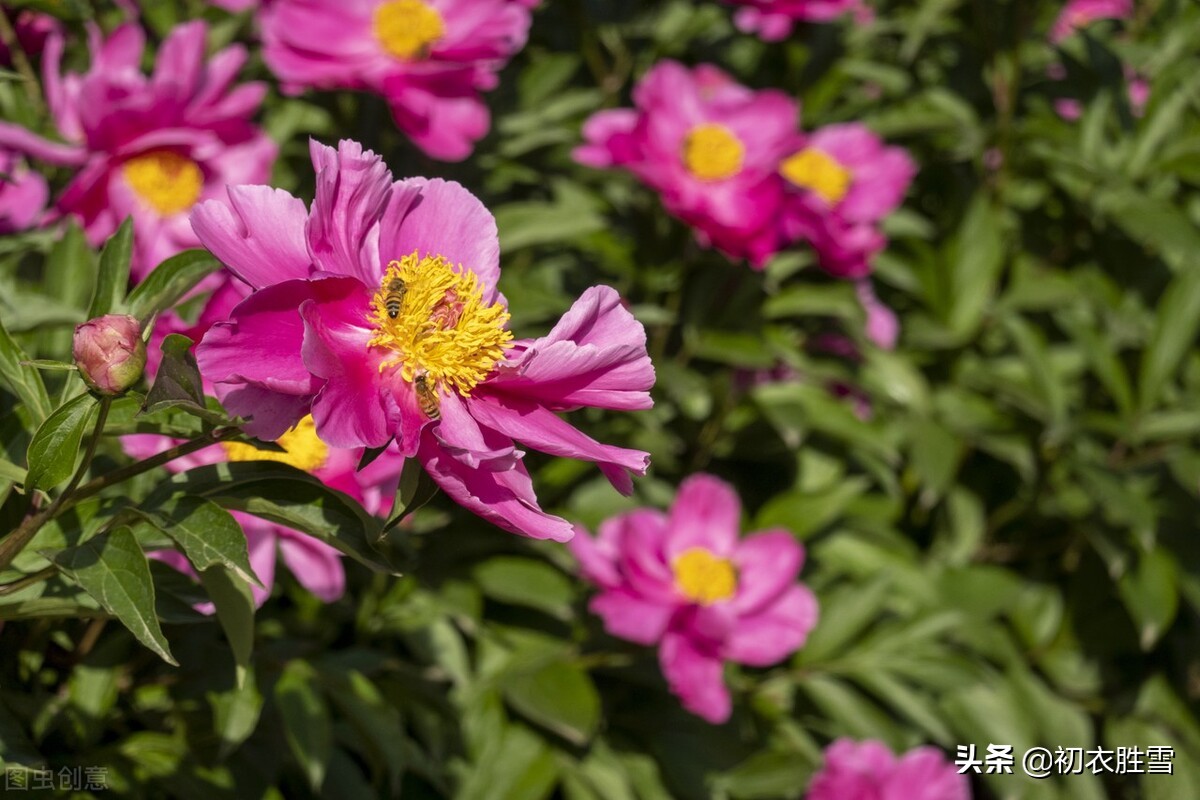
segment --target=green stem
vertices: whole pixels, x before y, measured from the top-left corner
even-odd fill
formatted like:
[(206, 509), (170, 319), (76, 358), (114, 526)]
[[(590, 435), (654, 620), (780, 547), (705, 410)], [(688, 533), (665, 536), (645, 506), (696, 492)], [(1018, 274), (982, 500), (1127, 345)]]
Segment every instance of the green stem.
[(38, 572), (28, 575), (16, 581), (6, 584), (0, 586), (0, 596), (7, 596), (15, 593), (23, 589), (53, 577), (57, 572), (57, 567), (48, 567)]
[(45, 522), (53, 518), (64, 506), (88, 470), (105, 426), (112, 401), (111, 397), (103, 397), (100, 401), (96, 422), (87, 443), (82, 461), (66, 487), (45, 509), (30, 517), (26, 518), (18, 529), (0, 541), (0, 571), (7, 569), (16, 556), (27, 546)]

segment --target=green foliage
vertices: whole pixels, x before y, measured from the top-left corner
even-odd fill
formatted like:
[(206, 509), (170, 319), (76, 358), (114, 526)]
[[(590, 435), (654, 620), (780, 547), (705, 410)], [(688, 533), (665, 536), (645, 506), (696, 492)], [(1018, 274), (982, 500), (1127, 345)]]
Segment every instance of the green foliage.
[[(277, 185), (311, 198), (306, 138), (351, 135), (383, 155), (396, 174), (455, 178), (481, 196), (499, 220), (506, 292), (517, 337), (542, 335), (587, 285), (614, 285), (646, 328), (658, 378), (652, 411), (571, 416), (595, 438), (651, 451), (654, 470), (622, 499), (587, 465), (530, 455), (532, 478), (547, 509), (590, 528), (632, 506), (666, 507), (683, 477), (706, 470), (733, 482), (745, 502), (745, 530), (784, 527), (802, 541), (821, 620), (801, 652), (773, 668), (728, 667), (736, 707), (731, 723), (712, 727), (683, 711), (662, 680), (654, 651), (609, 637), (587, 607), (592, 592), (563, 546), (511, 537), (453, 505), (409, 462), (387, 521), (299, 468), (273, 462), (202, 463), (173, 474), (126, 454), (119, 436), (156, 433), (193, 452), (246, 438), (202, 384), (187, 336), (165, 336), (157, 380), (113, 401), (97, 431), (97, 403), (72, 373), (39, 368), (69, 361), (72, 326), (97, 313), (129, 313), (148, 326), (169, 309), (194, 322), (199, 283), (221, 265), (197, 249), (170, 258), (129, 289), (130, 224), (93, 249), (75, 223), (0, 241), (0, 531), (0, 757), (3, 767), (103, 767), (114, 796), (175, 797), (736, 798), (800, 797), (831, 738), (879, 738), (898, 751), (929, 742), (952, 754), (957, 744), (1102, 748), (1173, 746), (1175, 775), (977, 776), (978, 798), (1200, 797), (1200, 349), (1200, 6), (1178, 0), (1144, 3), (1121, 37), (1102, 24), (1054, 49), (1044, 39), (1058, 6), (1024, 0), (879, 2), (874, 26), (812, 25), (775, 44), (739, 33), (717, 0), (552, 0), (537, 11), (530, 41), (489, 97), (495, 129), (466, 164), (431, 163), (394, 131), (377, 99), (356, 95), (270, 96), (262, 121), (281, 146)], [(854, 119), (909, 150), (921, 169), (903, 209), (889, 218), (873, 285), (902, 322), (899, 346), (888, 353), (868, 343), (852, 285), (827, 278), (804, 248), (775, 257), (760, 274), (699, 247), (651, 193), (623, 174), (582, 168), (569, 158), (584, 120), (599, 108), (625, 105), (636, 78), (663, 57), (720, 64), (749, 86), (779, 88), (803, 102), (805, 128)], [(232, 511), (288, 527), (344, 553), (346, 596), (324, 605), (277, 564), (271, 599), (255, 609), (252, 553)], [(71, 24), (115, 17), (101, 3), (24, 1)], [(204, 3), (145, 3), (146, 23), (160, 35)], [(1122, 63), (1151, 80), (1143, 116), (1129, 106)], [(224, 38), (252, 40), (250, 19), (209, 11)], [(25, 121), (38, 112), (0, 80), (4, 118)], [(842, 359), (820, 346), (830, 332), (851, 338), (861, 357)], [(18, 553), (4, 548), (47, 509), (54, 511)], [(1053, 101), (1067, 95), (1083, 103), (1079, 121), (1060, 119)], [(196, 581), (159, 561), (167, 551), (189, 563)], [(760, 383), (753, 373), (772, 368), (793, 377)], [(1067, 79), (1048, 80), (1047, 65), (1063, 61)], [(78, 489), (61, 487), (80, 468)]]

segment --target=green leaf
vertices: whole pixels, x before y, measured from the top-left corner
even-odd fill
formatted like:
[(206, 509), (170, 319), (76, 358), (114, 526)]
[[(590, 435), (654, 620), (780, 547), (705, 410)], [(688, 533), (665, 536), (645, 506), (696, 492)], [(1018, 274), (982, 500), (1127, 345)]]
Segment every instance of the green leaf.
[(127, 217), (115, 233), (109, 238), (101, 252), (95, 288), (88, 311), (88, 318), (94, 318), (115, 312), (122, 307), (128, 284), (133, 245), (133, 217)]
[(408, 458), (403, 464), (391, 515), (382, 529), (385, 533), (393, 528), (411, 514), (425, 505), (436, 495), (438, 488), (416, 458)]
[[(82, 231), (74, 220), (70, 219), (62, 238), (54, 245), (46, 259), (44, 285), (47, 294), (69, 308), (86, 309), (93, 294), (96, 271), (93, 254)], [(39, 342), (39, 350), (42, 355), (61, 355), (70, 351), (73, 332), (70, 328), (61, 328), (45, 333)]]
[(74, 470), (82, 439), (88, 427), (91, 416), (96, 407), (96, 401), (89, 393), (83, 393), (54, 411), (38, 429), (31, 440), (27, 452), (28, 473), (27, 485), (32, 488), (47, 490), (56, 486), (69, 478)]
[(1164, 293), (1160, 302), (1153, 332), (1142, 360), (1139, 381), (1140, 406), (1144, 411), (1152, 408), (1158, 400), (1164, 386), (1176, 370), (1184, 356), (1195, 347), (1197, 332), (1200, 328), (1200, 263), (1193, 262), (1176, 276)]
[(1004, 264), (1005, 251), (999, 213), (991, 204), (986, 194), (981, 192), (969, 208), (943, 266), (949, 287), (948, 305), (942, 309), (949, 328), (964, 339), (975, 332), (992, 302)]
[(537, 800), (549, 795), (557, 776), (554, 754), (543, 740), (520, 726), (511, 725), (504, 729), (503, 735), (490, 738), (476, 762), (459, 787), (455, 800)]
[(328, 487), (310, 474), (285, 464), (274, 462), (229, 462), (199, 467), (175, 475), (162, 483), (145, 505), (150, 507), (181, 490), (185, 493), (210, 499), (224, 508), (241, 511), (305, 532), (328, 544), (373, 570), (397, 573), (390, 560), (386, 542), (380, 539), (381, 521), (371, 516), (352, 498)]
[(172, 307), (198, 284), (205, 277), (221, 268), (220, 262), (205, 250), (193, 249), (176, 254), (160, 264), (141, 281), (130, 293), (126, 301), (129, 313), (145, 326), (155, 314)]
[(220, 739), (219, 758), (224, 759), (234, 752), (256, 730), (263, 706), (263, 698), (257, 687), (251, 670), (240, 687), (221, 693), (209, 693), (208, 699), (213, 711), (213, 729)]
[(218, 620), (224, 631), (234, 658), (236, 673), (236, 685), (240, 688), (244, 686), (253, 654), (255, 605), (251, 590), (246, 581), (220, 565), (213, 565), (199, 573), (200, 580), (213, 602)]
[(97, 535), (81, 545), (45, 555), (77, 583), (107, 611), (122, 622), (138, 640), (171, 665), (178, 665), (171, 653), (155, 612), (155, 592), (147, 559), (132, 532), (126, 527), (119, 527), (112, 531)]
[(244, 582), (263, 585), (254, 572), (249, 561), (246, 536), (237, 522), (228, 512), (212, 501), (195, 497), (183, 496), (173, 498), (154, 511), (138, 509), (137, 513), (176, 542), (197, 572), (203, 572), (215, 565), (221, 565), (235, 574)]
[(497, 556), (475, 567), (473, 574), (485, 594), (498, 601), (535, 608), (560, 619), (570, 619), (573, 594), (571, 582), (560, 572), (546, 563), (531, 559), (512, 556)]
[(519, 672), (505, 678), (501, 687), (507, 702), (517, 711), (532, 721), (548, 729), (579, 746), (585, 745), (595, 733), (600, 717), (600, 700), (599, 695), (588, 673), (576, 665), (563, 662), (554, 662), (532, 671)]
[[(151, 413), (168, 408), (177, 407), (201, 417), (212, 415), (205, 403), (201, 377), (195, 357), (191, 351), (193, 341), (184, 335), (172, 333), (165, 337), (161, 345), (162, 357), (153, 385), (148, 392), (143, 405), (143, 413)], [(225, 421), (218, 416), (214, 424), (221, 424)]]
[(0, 382), (19, 398), (29, 412), (35, 424), (41, 424), (53, 410), (41, 376), (36, 370), (21, 365), (29, 360), (27, 354), (11, 336), (0, 319)]
[(798, 537), (808, 538), (839, 518), (849, 504), (869, 488), (871, 482), (863, 476), (856, 476), (838, 482), (829, 488), (814, 492), (795, 491), (774, 496), (760, 511), (756, 518), (756, 528), (783, 527)]
[(293, 660), (288, 663), (274, 689), (274, 697), (282, 719), (287, 740), (313, 791), (319, 791), (323, 783), (331, 755), (333, 743), (332, 725), (328, 706), (316, 690), (315, 673), (309, 663)]
[(365, 754), (380, 771), (388, 773), (393, 795), (398, 792), (406, 761), (405, 748), (406, 737), (400, 713), (370, 680), (355, 669), (347, 673), (334, 675), (323, 671), (321, 675), (325, 690), (342, 714), (357, 730), (365, 747)]
[(1137, 626), (1143, 650), (1149, 651), (1161, 637), (1174, 619), (1178, 606), (1178, 567), (1173, 557), (1166, 550), (1156, 549), (1141, 555), (1135, 568), (1123, 573), (1118, 582), (1118, 589), (1125, 606)]

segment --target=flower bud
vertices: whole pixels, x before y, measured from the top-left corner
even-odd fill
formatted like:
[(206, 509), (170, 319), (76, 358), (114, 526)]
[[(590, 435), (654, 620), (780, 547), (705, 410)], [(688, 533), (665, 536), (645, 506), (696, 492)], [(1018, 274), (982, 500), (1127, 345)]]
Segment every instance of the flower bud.
[(131, 388), (142, 375), (146, 362), (146, 348), (141, 336), (140, 326), (134, 317), (123, 315), (105, 315), (76, 326), (73, 344), (73, 356), (85, 383), (93, 390), (104, 395), (118, 395)]

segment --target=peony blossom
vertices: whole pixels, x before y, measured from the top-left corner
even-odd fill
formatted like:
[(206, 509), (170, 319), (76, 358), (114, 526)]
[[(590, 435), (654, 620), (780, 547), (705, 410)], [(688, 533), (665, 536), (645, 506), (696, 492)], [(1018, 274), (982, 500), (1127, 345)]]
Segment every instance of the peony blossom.
[(0, 144), (47, 162), (77, 168), (77, 173), (56, 202), (57, 211), (80, 218), (92, 245), (101, 244), (129, 214), (135, 218), (134, 278), (138, 280), (166, 257), (198, 244), (187, 217), (195, 203), (216, 195), (226, 184), (266, 180), (277, 148), (250, 120), (260, 104), (267, 87), (259, 83), (232, 85), (246, 57), (244, 48), (234, 45), (205, 60), (206, 25), (199, 21), (177, 26), (160, 48), (155, 69), (149, 77), (140, 71), (145, 36), (138, 25), (124, 24), (105, 40), (95, 26), (90, 28), (92, 64), (87, 74), (59, 74), (65, 39), (56, 32), (49, 36), (43, 56), (44, 85), (48, 104), (63, 143), (46, 140), (16, 125), (0, 122)]
[(870, 259), (886, 245), (886, 238), (877, 224), (882, 218), (899, 206), (916, 171), (916, 165), (902, 148), (887, 146), (865, 126), (855, 122), (827, 126), (803, 137), (779, 166), (779, 172), (788, 188), (782, 224), (789, 238), (806, 240), (816, 249), (821, 267), (836, 277), (861, 278), (871, 271)]
[[(356, 471), (363, 449), (330, 448), (318, 438), (311, 417), (306, 417), (276, 441), (286, 452), (262, 450), (241, 442), (221, 443), (168, 463), (167, 468), (176, 472), (225, 461), (246, 461), (265, 460), (285, 463), (311, 473), (329, 486), (352, 496), (372, 514), (385, 514), (390, 510), (403, 461), (393, 449), (387, 450), (360, 471)], [(340, 555), (336, 549), (306, 534), (243, 512), (231, 511), (247, 537), (250, 565), (263, 586), (251, 586), (256, 605), (261, 606), (270, 594), (279, 555), (300, 584), (324, 602), (333, 602), (344, 593), (345, 577)], [(180, 442), (164, 436), (139, 434), (122, 437), (122, 444), (127, 453), (138, 458), (149, 457)], [(156, 552), (157, 558), (189, 574), (193, 572), (186, 558), (178, 550)], [(200, 606), (201, 611), (211, 614), (211, 605)]]
[(551, 454), (594, 461), (620, 491), (633, 489), (628, 473), (645, 474), (648, 454), (601, 444), (577, 430), (554, 413), (586, 406), (624, 410), (649, 408), (654, 373), (646, 351), (644, 330), (608, 286), (588, 289), (546, 337), (514, 341), (506, 302), (498, 290), (499, 244), (494, 218), (474, 196), (456, 183), (415, 178), (395, 182), (380, 158), (345, 140), (336, 149), (312, 143), (317, 189), (311, 210), (290, 194), (263, 186), (230, 186), (227, 200), (202, 203), (192, 216), (200, 241), (254, 292), (205, 335), (196, 353), (200, 367), (228, 411), (249, 418), (248, 433), (272, 440), (310, 413), (320, 438), (334, 447), (380, 447), (394, 438), (403, 456), (418, 458), (435, 482), (457, 503), (509, 530), (540, 538), (570, 539), (571, 525), (540, 510), (516, 441)]
[(969, 780), (934, 747), (919, 747), (897, 758), (884, 743), (873, 740), (858, 742), (848, 739), (839, 739), (825, 749), (823, 766), (813, 778), (805, 800), (971, 800)]
[(425, 154), (452, 162), (466, 158), (490, 127), (490, 114), (479, 93), (497, 87), (497, 72), (525, 43), (530, 24), (530, 3), (513, 0), (277, 0), (265, 6), (260, 17), (266, 64), (294, 92), (307, 88), (365, 90), (385, 96), (397, 125)]
[(1109, 19), (1122, 20), (1133, 16), (1133, 0), (1069, 0), (1062, 8), (1051, 29), (1049, 36), (1051, 42), (1057, 44), (1077, 30), (1086, 26), (1099, 19)]
[(127, 391), (141, 378), (147, 361), (146, 348), (137, 319), (127, 315), (105, 315), (80, 324), (75, 328), (73, 340), (73, 358), (83, 380), (92, 390), (103, 395), (116, 395)]
[(0, 148), (0, 235), (22, 231), (36, 226), (44, 211), (49, 192), (45, 179), (39, 174), (31, 170), (12, 152)]
[(753, 91), (734, 82), (726, 73), (708, 64), (691, 69), (673, 61), (663, 61), (654, 66), (633, 90), (634, 109), (605, 110), (592, 115), (583, 128), (585, 143), (573, 153), (579, 163), (599, 168), (623, 167), (660, 194), (667, 211), (694, 227), (698, 239), (734, 258), (747, 258), (758, 268), (777, 251), (780, 242), (774, 224), (782, 202), (782, 189), (773, 175), (793, 136), (799, 112), (795, 103), (780, 91)]
[(589, 605), (612, 635), (646, 645), (659, 644), (659, 661), (670, 688), (688, 710), (715, 724), (727, 720), (731, 712), (731, 700), (721, 672), (725, 660), (753, 666), (773, 665), (801, 647), (818, 619), (817, 602), (811, 590), (795, 581), (803, 563), (804, 549), (787, 530), (763, 531), (739, 540), (740, 502), (730, 485), (702, 473), (684, 480), (668, 513), (642, 508), (606, 520), (595, 539), (582, 532), (570, 544), (586, 578), (602, 590)]
[[(60, 30), (60, 23), (52, 16), (27, 10), (13, 13), (0, 8), (0, 13), (7, 17), (16, 37), (17, 43), (22, 51), (30, 55), (37, 54), (41, 52), (50, 33)], [(12, 54), (4, 41), (0, 40), (0, 66), (8, 66), (13, 63)]]
[(864, 0), (729, 0), (742, 7), (735, 13), (735, 22), (741, 31), (755, 34), (765, 41), (779, 41), (789, 36), (795, 22), (828, 22), (850, 13), (854, 14), (855, 21), (862, 24), (870, 21), (874, 16)]

